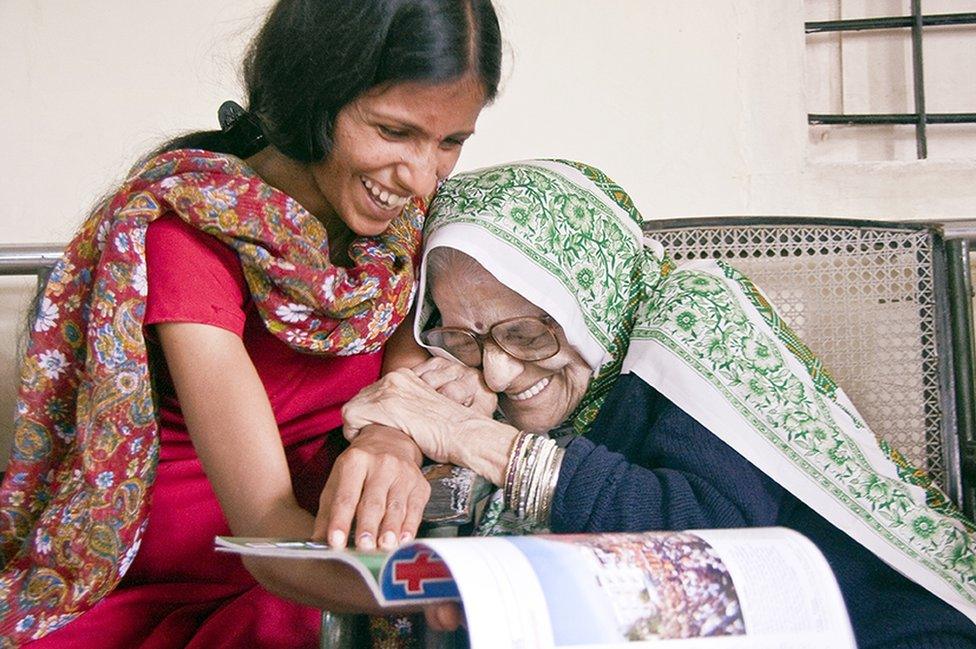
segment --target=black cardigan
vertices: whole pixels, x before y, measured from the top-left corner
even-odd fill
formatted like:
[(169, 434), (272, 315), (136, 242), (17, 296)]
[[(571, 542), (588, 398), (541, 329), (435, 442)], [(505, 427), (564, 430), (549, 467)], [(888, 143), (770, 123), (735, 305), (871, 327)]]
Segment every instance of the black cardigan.
[(891, 568), (764, 475), (749, 462), (634, 374), (620, 376), (587, 437), (574, 440), (567, 447), (555, 494), (551, 525), (554, 532), (630, 531), (782, 526), (797, 530), (816, 544), (832, 567), (844, 597), (860, 649), (881, 648), (976, 648), (976, 627), (967, 617)]

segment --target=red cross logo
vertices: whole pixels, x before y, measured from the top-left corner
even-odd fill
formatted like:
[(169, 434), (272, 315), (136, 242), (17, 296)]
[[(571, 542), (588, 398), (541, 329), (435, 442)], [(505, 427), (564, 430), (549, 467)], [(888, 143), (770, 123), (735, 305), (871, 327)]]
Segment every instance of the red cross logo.
[(424, 583), (431, 581), (450, 581), (452, 578), (445, 563), (429, 550), (421, 550), (413, 558), (394, 561), (392, 582), (396, 585), (403, 585), (407, 594), (414, 595), (424, 593)]

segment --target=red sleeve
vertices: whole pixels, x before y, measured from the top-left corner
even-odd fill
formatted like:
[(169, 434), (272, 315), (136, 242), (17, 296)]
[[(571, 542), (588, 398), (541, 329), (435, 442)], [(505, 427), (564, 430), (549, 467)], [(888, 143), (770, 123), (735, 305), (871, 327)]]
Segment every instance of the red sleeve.
[(147, 278), (148, 290), (145, 325), (167, 322), (188, 322), (215, 325), (242, 336), (245, 320), (245, 308), (250, 298), (239, 259), (233, 250), (216, 239), (187, 224), (176, 215), (168, 214), (148, 225), (146, 237)]

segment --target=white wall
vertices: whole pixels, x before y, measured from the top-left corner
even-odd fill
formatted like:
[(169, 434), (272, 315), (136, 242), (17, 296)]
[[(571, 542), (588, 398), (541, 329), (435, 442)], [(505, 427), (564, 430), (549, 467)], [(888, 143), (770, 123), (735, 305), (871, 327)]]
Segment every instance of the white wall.
[[(976, 215), (976, 126), (954, 128), (955, 138), (963, 142), (962, 159), (939, 159), (939, 147), (932, 143), (933, 160), (838, 162), (839, 153), (823, 154), (804, 117), (808, 110), (843, 110), (836, 98), (816, 96), (816, 86), (805, 81), (805, 60), (818, 60), (825, 47), (803, 35), (804, 18), (836, 15), (838, 0), (599, 0), (497, 0), (508, 45), (507, 78), (498, 102), (486, 111), (461, 160), (461, 169), (513, 158), (540, 156), (576, 157), (602, 167), (630, 190), (646, 217), (742, 213), (837, 214), (885, 218), (966, 217)], [(224, 98), (238, 97), (237, 60), (270, 0), (102, 0), (96, 4), (68, 0), (8, 0), (0, 3), (0, 118), (5, 126), (0, 173), (0, 241), (64, 241), (98, 194), (109, 189), (141, 152), (181, 129), (215, 127), (215, 109)], [(976, 38), (971, 27), (935, 32), (926, 39), (930, 85), (952, 88), (957, 102), (941, 110), (976, 111)], [(850, 105), (847, 110), (910, 110), (910, 71), (898, 36), (875, 31), (882, 36), (850, 36), (849, 50), (860, 47), (876, 54), (862, 68), (895, 90), (879, 96), (890, 105)], [(846, 0), (864, 12), (903, 11), (908, 0)], [(924, 0), (926, 11), (976, 11), (976, 0)], [(955, 34), (964, 41), (940, 67), (938, 42)], [(899, 127), (900, 137), (914, 152), (910, 128)], [(950, 127), (930, 126), (930, 137), (937, 139)], [(940, 109), (930, 90), (929, 110)]]
[[(497, 0), (508, 45), (506, 79), (497, 103), (483, 113), (476, 137), (467, 145), (458, 169), (525, 157), (556, 156), (580, 159), (599, 166), (630, 191), (646, 218), (709, 214), (824, 214), (892, 219), (976, 217), (976, 127), (952, 127), (951, 134), (930, 126), (933, 159), (918, 162), (903, 153), (914, 149), (910, 129), (889, 129), (899, 145), (878, 144), (878, 134), (848, 129), (812, 130), (806, 123), (806, 112), (853, 110), (858, 75), (869, 84), (883, 72), (887, 88), (910, 82), (911, 70), (896, 35), (881, 36), (882, 54), (862, 37), (813, 41), (803, 34), (804, 19), (841, 15), (839, 0)], [(98, 195), (108, 190), (139, 154), (178, 130), (216, 127), (215, 109), (224, 98), (242, 98), (237, 83), (237, 60), (270, 0), (98, 0), (0, 0), (0, 123), (4, 124), (0, 162), (0, 243), (65, 241)], [(976, 37), (970, 27), (957, 32), (939, 31), (927, 56), (939, 99), (929, 98), (930, 111), (976, 111)], [(19, 317), (0, 316), (0, 413), (12, 411), (13, 339)], [(904, 13), (908, 0), (845, 0), (844, 12)], [(930, 13), (976, 11), (976, 0), (924, 0), (923, 9)], [(24, 303), (23, 282), (0, 282), (0, 304), (5, 312)], [(851, 60), (858, 47), (873, 52), (861, 66), (830, 70), (831, 61)]]

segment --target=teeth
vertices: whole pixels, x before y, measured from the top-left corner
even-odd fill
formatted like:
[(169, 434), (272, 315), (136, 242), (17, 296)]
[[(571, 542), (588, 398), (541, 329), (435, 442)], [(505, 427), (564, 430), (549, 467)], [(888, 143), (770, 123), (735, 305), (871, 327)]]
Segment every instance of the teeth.
[(386, 190), (379, 187), (367, 178), (363, 178), (362, 182), (376, 201), (386, 208), (402, 207), (408, 200), (410, 196), (398, 196)]
[(512, 400), (519, 401), (526, 400), (536, 395), (546, 388), (550, 382), (550, 378), (546, 377), (524, 391), (513, 395), (508, 395)]

